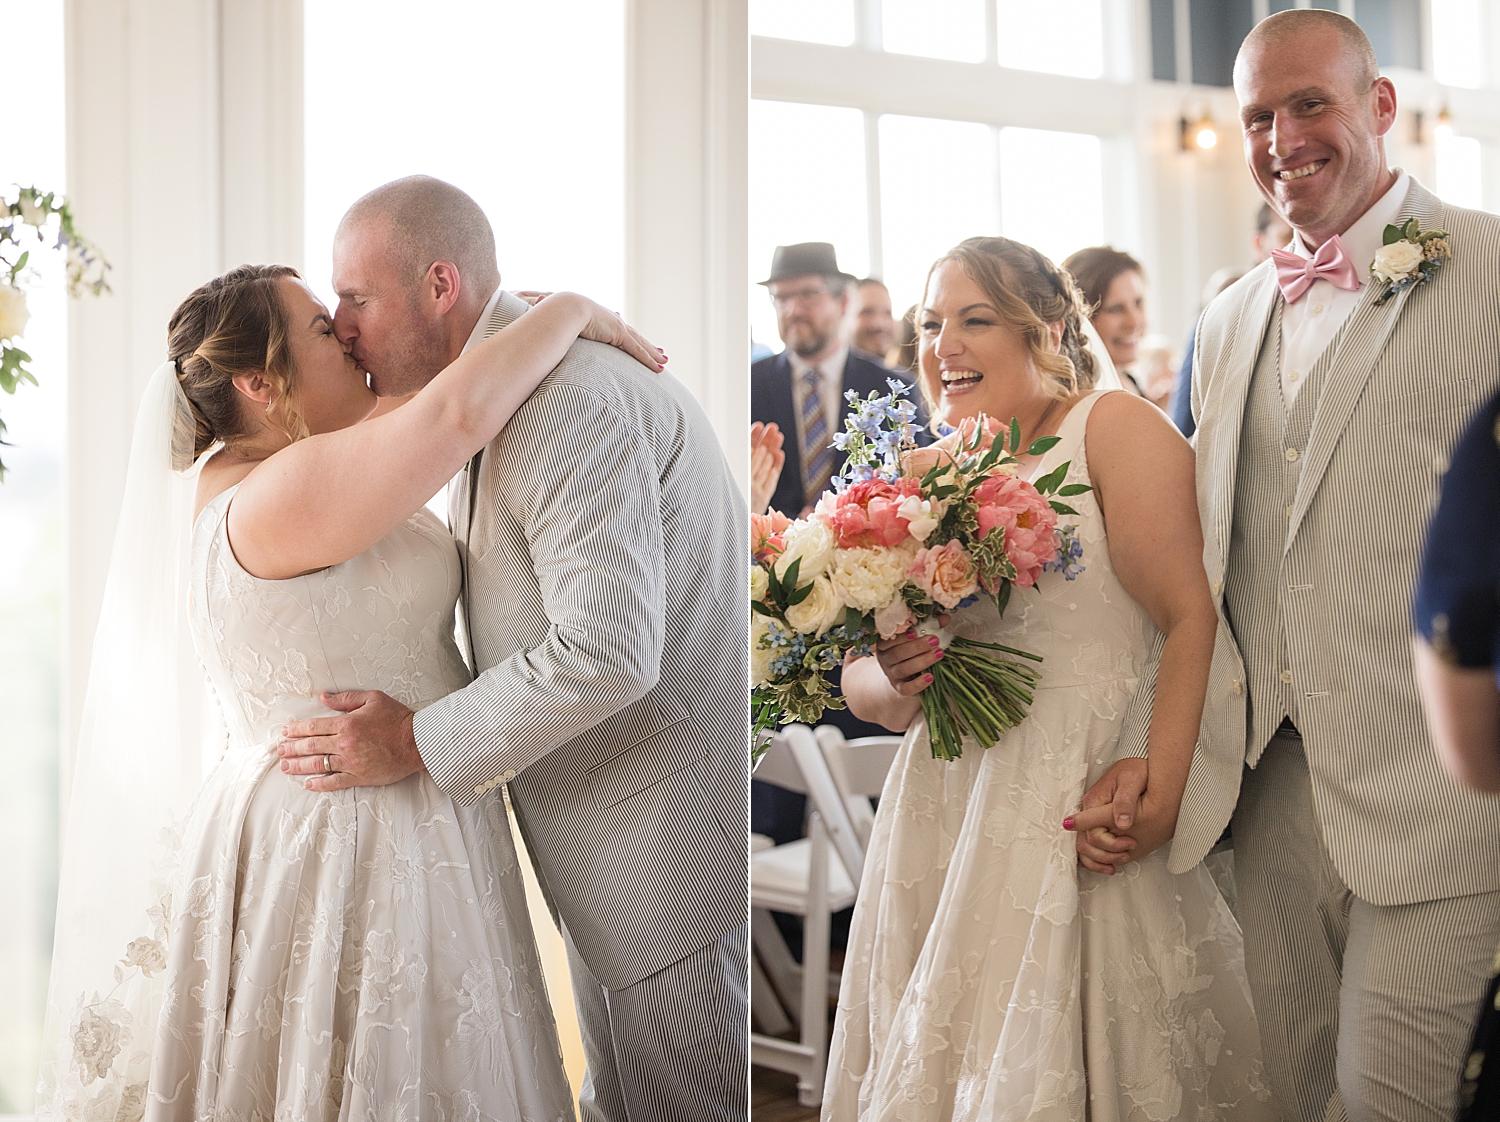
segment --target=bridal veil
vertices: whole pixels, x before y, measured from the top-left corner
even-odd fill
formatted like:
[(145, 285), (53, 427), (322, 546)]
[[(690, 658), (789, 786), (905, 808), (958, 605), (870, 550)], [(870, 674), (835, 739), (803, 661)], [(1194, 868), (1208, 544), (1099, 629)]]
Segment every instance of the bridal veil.
[(63, 769), (66, 796), (55, 937), (35, 1117), (131, 1119), (140, 1118), (161, 999), (165, 935), (170, 918), (174, 823), (181, 822), (223, 737), (187, 625), (189, 550), (197, 475), (192, 414), (170, 361), (152, 374), (138, 412), (76, 749), (71, 768)]

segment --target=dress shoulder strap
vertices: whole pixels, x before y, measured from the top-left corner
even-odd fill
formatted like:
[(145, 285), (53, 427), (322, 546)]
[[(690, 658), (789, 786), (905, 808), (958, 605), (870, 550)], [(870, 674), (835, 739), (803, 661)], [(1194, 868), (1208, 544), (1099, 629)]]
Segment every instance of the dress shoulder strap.
[(1053, 470), (1062, 462), (1078, 459), (1078, 453), (1083, 444), (1088, 418), (1092, 409), (1099, 399), (1108, 393), (1127, 392), (1122, 388), (1107, 388), (1093, 391), (1075, 403), (1064, 418), (1057, 432), (1059, 440), (1046, 454), (1030, 474), (1030, 478), (1035, 479)]

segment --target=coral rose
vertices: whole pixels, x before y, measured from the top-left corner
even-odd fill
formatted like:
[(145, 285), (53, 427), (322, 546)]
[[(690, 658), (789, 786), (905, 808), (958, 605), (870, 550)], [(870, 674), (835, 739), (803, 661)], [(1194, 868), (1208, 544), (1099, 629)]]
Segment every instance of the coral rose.
[(972, 558), (959, 541), (951, 540), (942, 546), (925, 548), (917, 552), (908, 571), (909, 578), (936, 602), (951, 610), (978, 590), (978, 575)]

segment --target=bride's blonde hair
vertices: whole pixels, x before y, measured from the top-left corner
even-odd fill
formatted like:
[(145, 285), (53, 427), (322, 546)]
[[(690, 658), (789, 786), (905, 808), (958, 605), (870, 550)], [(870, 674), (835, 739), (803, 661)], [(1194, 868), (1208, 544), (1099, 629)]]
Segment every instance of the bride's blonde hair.
[(232, 384), (234, 376), (254, 373), (262, 375), (275, 391), (266, 415), (294, 441), (309, 433), (296, 403), (296, 373), (290, 350), (285, 310), (278, 291), (283, 277), (301, 278), (296, 268), (280, 265), (242, 265), (198, 287), (178, 306), (169, 323), (168, 355), (194, 415), (194, 459), (220, 440), (228, 445), (253, 431), (244, 412), (247, 401)]
[[(933, 273), (945, 263), (956, 262), (983, 291), (1004, 322), (1026, 340), (1035, 364), (1046, 380), (1052, 396), (1062, 400), (1094, 389), (1100, 371), (1083, 329), (1088, 316), (1080, 293), (1071, 275), (1032, 247), (1006, 237), (973, 237), (962, 242), (931, 265), (917, 314), (920, 318)], [(1061, 322), (1063, 329), (1059, 349), (1052, 350), (1052, 325)]]

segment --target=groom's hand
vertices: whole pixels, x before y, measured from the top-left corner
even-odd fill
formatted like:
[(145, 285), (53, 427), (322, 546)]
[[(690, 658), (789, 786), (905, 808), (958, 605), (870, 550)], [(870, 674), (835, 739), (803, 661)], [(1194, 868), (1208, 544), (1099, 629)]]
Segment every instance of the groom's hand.
[(1076, 846), (1079, 863), (1092, 871), (1112, 876), (1118, 866), (1127, 862), (1138, 848), (1138, 842), (1127, 834), (1136, 823), (1140, 810), (1141, 798), (1147, 787), (1147, 760), (1129, 757), (1117, 762), (1084, 794), (1078, 813), (1063, 821), (1064, 828), (1077, 833)]
[(412, 732), (414, 711), (379, 691), (321, 694), (320, 702), (344, 715), (290, 722), (282, 727), (283, 739), (277, 748), (283, 773), (305, 777), (303, 785), (309, 791), (330, 791), (359, 786), (380, 786), (392, 784), (425, 769)]

